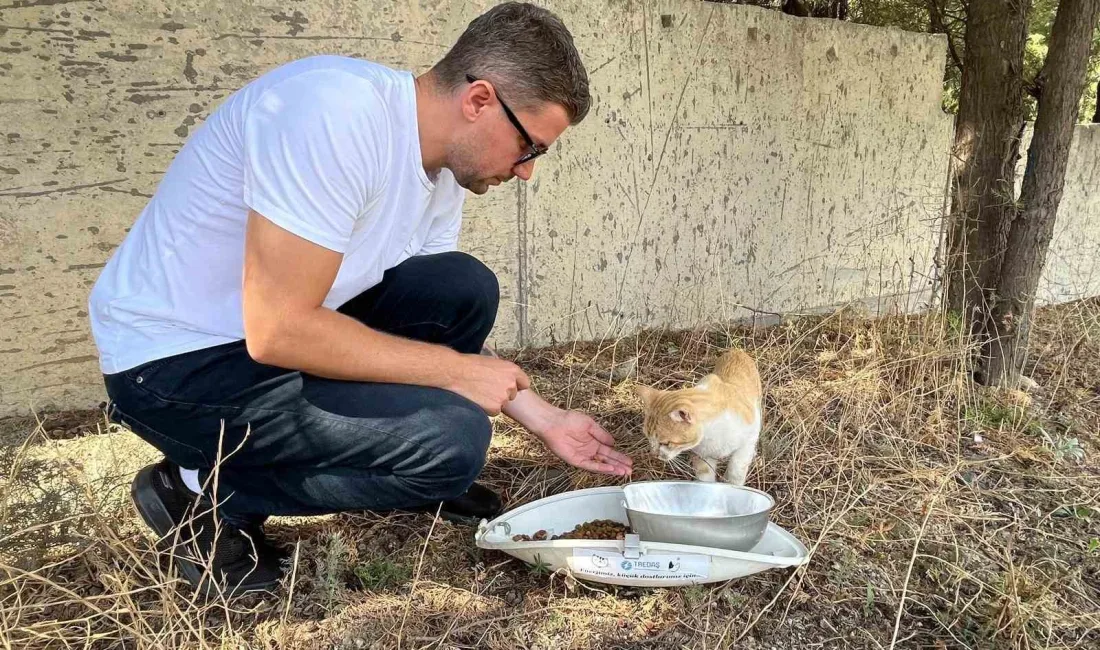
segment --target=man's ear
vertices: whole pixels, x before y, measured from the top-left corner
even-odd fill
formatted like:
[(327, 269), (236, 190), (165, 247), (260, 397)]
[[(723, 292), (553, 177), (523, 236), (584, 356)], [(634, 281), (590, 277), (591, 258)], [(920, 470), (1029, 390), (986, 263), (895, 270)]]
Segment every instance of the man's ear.
[(463, 95), (462, 100), (463, 113), (470, 122), (475, 119), (483, 112), (489, 109), (494, 96), (494, 91), (487, 82), (479, 80), (470, 84)]

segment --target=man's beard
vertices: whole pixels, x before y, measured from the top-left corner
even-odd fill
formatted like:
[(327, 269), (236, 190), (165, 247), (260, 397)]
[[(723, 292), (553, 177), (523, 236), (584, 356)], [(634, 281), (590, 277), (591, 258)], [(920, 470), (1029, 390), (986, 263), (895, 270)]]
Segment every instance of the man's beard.
[(465, 142), (451, 148), (448, 158), (448, 167), (460, 186), (475, 194), (481, 195), (486, 193), (495, 180), (497, 183), (509, 181), (512, 175), (503, 180), (492, 176), (483, 176), (479, 169), (475, 156), (476, 146), (471, 143)]

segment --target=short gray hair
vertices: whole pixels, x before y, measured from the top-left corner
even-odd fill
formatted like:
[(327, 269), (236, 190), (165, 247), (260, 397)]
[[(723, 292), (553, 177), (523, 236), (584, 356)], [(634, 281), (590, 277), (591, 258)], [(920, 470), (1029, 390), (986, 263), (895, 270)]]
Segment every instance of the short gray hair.
[(466, 83), (467, 74), (493, 83), (508, 104), (517, 109), (536, 109), (542, 103), (559, 104), (568, 113), (571, 124), (577, 124), (586, 116), (591, 104), (587, 74), (570, 32), (556, 15), (545, 9), (526, 3), (507, 2), (491, 9), (472, 21), (448, 53), (431, 69), (436, 82), (444, 91), (452, 91)]

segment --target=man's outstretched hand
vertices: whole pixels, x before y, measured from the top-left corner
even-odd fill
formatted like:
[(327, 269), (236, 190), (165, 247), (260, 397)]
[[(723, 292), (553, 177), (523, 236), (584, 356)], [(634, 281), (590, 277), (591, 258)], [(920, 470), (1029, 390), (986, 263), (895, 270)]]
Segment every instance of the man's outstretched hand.
[(615, 440), (588, 415), (575, 411), (559, 410), (548, 418), (538, 433), (544, 444), (558, 457), (573, 466), (595, 472), (628, 477), (632, 470), (632, 460), (624, 454), (614, 449)]
[[(614, 449), (615, 439), (589, 416), (581, 412), (560, 409), (550, 404), (537, 395), (534, 391), (524, 387), (508, 402), (503, 405), (502, 412), (518, 422), (538, 437), (548, 449), (570, 465), (590, 471), (628, 477), (632, 471), (632, 460), (626, 455)], [(491, 349), (486, 347), (481, 354), (500, 359)]]

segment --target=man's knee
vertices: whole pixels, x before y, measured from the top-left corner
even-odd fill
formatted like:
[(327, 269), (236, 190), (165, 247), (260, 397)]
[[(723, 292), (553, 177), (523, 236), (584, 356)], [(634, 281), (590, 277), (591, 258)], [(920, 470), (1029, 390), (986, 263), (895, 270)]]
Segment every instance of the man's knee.
[(495, 316), (499, 303), (499, 282), (494, 272), (478, 259), (466, 253), (455, 251), (439, 254), (439, 262), (443, 268), (442, 275), (451, 280), (446, 286), (446, 291), (462, 304), (463, 308)]
[(448, 324), (447, 331), (439, 341), (461, 352), (478, 353), (495, 324), (499, 302), (499, 286), (495, 274), (479, 260), (467, 254), (457, 251), (433, 255), (430, 263), (434, 266), (431, 273), (430, 290), (434, 291), (434, 300), (441, 305), (447, 305), (441, 311), (448, 315), (440, 317)]

